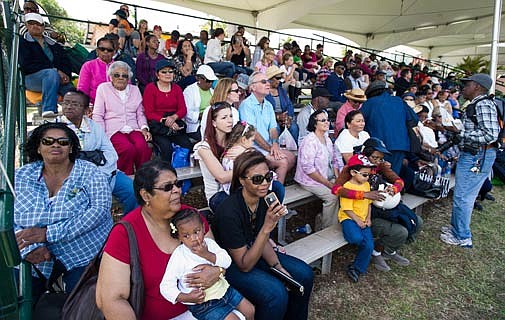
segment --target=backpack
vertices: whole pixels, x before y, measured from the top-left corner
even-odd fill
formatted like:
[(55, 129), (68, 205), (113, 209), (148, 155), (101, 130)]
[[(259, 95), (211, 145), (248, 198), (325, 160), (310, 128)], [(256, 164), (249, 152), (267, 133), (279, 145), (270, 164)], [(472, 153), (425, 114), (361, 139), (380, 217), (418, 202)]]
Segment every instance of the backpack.
[(466, 110), (466, 117), (470, 119), (476, 126), (478, 126), (475, 109), (478, 102), (488, 99), (492, 101), (496, 108), (498, 120), (499, 125), (500, 129), (497, 141), (496, 141), (498, 148), (503, 148), (505, 145), (505, 125), (504, 121), (505, 111), (505, 102), (504, 98), (496, 97), (494, 95), (490, 95), (481, 98), (470, 104), (468, 106)]
[(418, 223), (418, 218), (416, 214), (401, 201), (395, 208), (386, 210), (382, 209), (372, 206), (372, 218), (379, 218), (387, 220), (392, 222), (397, 223), (403, 226), (407, 229), (409, 237), (417, 231)]

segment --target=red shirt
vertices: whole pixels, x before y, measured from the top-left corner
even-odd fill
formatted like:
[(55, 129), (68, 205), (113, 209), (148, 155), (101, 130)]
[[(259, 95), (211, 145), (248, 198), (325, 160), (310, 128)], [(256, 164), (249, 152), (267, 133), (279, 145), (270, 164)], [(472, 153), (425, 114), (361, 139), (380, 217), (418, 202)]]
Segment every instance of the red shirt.
[[(165, 320), (175, 317), (185, 312), (188, 309), (182, 303), (173, 304), (168, 301), (161, 295), (159, 287), (171, 255), (165, 253), (160, 250), (152, 238), (147, 228), (147, 226), (141, 213), (141, 207), (139, 206), (122, 219), (131, 224), (135, 232), (138, 245), (140, 261), (144, 284), (145, 299), (142, 317), (141, 319), (158, 320), (156, 319)], [(105, 246), (104, 251), (116, 259), (126, 264), (130, 263), (129, 247), (127, 231), (121, 224), (113, 228)], [(209, 229), (207, 221), (203, 218), (205, 232), (207, 233)], [(181, 205), (181, 210), (189, 207), (185, 205)]]
[(164, 117), (166, 113), (173, 113), (177, 114), (179, 119), (184, 118), (187, 112), (186, 106), (182, 90), (177, 84), (173, 83), (171, 85), (171, 91), (166, 93), (159, 90), (155, 83), (150, 83), (146, 85), (143, 96), (143, 103), (147, 120), (161, 121), (159, 120)]

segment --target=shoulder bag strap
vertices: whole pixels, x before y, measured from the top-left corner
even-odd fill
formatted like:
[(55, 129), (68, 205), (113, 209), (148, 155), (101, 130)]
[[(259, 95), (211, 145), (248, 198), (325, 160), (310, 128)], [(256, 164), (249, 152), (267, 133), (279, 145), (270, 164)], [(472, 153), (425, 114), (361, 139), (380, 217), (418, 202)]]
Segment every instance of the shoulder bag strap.
[(123, 225), (127, 231), (128, 235), (129, 246), (130, 256), (130, 268), (131, 272), (130, 279), (130, 294), (128, 300), (134, 311), (137, 319), (140, 319), (142, 314), (144, 301), (144, 286), (139, 256), (138, 246), (135, 233), (130, 223), (121, 219), (118, 223)]

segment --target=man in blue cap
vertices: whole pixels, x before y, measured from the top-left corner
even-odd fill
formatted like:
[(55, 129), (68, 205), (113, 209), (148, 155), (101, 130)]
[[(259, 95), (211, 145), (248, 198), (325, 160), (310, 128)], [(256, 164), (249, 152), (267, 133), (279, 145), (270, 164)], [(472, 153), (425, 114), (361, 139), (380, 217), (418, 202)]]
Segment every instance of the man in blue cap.
[(470, 225), (473, 206), (482, 185), (489, 175), (496, 157), (496, 143), (500, 130), (496, 106), (488, 94), (493, 82), (490, 76), (485, 74), (476, 74), (462, 80), (464, 87), (462, 92), (465, 99), (470, 101), (463, 119), (464, 128), (461, 133), (460, 154), (456, 171), (456, 183), (454, 189), (452, 217), (450, 226), (442, 227), (440, 239), (447, 244), (470, 248), (473, 246)]

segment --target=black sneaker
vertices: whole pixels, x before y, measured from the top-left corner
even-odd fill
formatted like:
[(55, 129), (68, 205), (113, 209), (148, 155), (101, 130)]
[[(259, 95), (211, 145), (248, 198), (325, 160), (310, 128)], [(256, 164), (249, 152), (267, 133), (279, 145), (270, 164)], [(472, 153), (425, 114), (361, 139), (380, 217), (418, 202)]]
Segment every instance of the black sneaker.
[(488, 193), (486, 193), (484, 197), (485, 200), (494, 201), (496, 200), (494, 196)]
[(357, 282), (359, 281), (359, 271), (357, 271), (355, 267), (352, 264), (348, 266), (347, 270), (347, 274), (352, 281), (356, 283)]
[(478, 210), (479, 211), (483, 211), (483, 206), (477, 201), (475, 201), (474, 205), (474, 209)]

